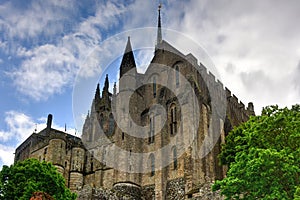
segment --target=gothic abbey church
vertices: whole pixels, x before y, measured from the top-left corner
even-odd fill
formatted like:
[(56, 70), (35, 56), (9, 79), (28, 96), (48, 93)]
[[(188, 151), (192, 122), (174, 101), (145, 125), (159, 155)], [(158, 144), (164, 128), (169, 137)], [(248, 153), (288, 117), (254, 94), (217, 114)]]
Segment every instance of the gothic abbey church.
[(201, 186), (208, 182), (224, 178), (227, 168), (219, 165), (218, 156), (226, 136), (232, 128), (248, 120), (250, 115), (254, 115), (253, 103), (249, 103), (247, 107), (234, 95), (218, 81), (212, 73), (207, 71), (206, 67), (191, 54), (184, 55), (162, 38), (161, 20), (159, 8), (158, 17), (157, 38), (154, 55), (145, 73), (141, 74), (137, 72), (135, 59), (129, 36), (120, 65), (120, 75), (118, 86), (114, 84), (112, 94), (109, 89), (109, 76), (105, 78), (104, 86), (101, 93), (98, 83), (92, 105), (84, 123), (81, 138), (66, 133), (52, 128), (52, 115), (48, 116), (47, 127), (38, 133), (34, 133), (17, 148), (15, 154), (15, 162), (33, 157), (39, 160), (53, 163), (64, 177), (67, 185), (72, 191), (77, 192), (79, 199), (109, 199), (103, 191), (108, 191), (113, 195), (128, 199), (183, 199), (196, 198), (201, 195)]

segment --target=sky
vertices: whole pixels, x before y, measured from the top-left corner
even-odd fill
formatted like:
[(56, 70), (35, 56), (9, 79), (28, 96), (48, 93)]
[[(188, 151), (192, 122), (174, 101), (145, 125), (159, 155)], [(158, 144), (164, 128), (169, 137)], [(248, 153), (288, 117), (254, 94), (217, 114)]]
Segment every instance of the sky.
[[(0, 0), (0, 166), (13, 164), (15, 148), (34, 132), (39, 131), (46, 127), (46, 120), (49, 113), (53, 114), (53, 127), (60, 130), (67, 128), (68, 133), (80, 136), (82, 122), (87, 114), (98, 82), (103, 86), (103, 78), (108, 72), (110, 80), (110, 90), (118, 77), (120, 59), (126, 44), (127, 36), (131, 37), (132, 47), (144, 49), (142, 51), (136, 50), (135, 55), (140, 71), (144, 70), (147, 63), (152, 58), (155, 41), (155, 28), (157, 24), (157, 5), (162, 2), (162, 26), (191, 39), (205, 51), (214, 64), (221, 82), (246, 105), (250, 101), (254, 103), (256, 115), (260, 113), (263, 106), (277, 104), (282, 107), (300, 103), (300, 1), (296, 0), (254, 0), (250, 1), (242, 0), (190, 0), (186, 1), (172, 0), (114, 0), (110, 1), (98, 0), (47, 0), (24, 0)], [(190, 48), (179, 39), (167, 41), (185, 53)], [(168, 31), (163, 29), (163, 39)]]

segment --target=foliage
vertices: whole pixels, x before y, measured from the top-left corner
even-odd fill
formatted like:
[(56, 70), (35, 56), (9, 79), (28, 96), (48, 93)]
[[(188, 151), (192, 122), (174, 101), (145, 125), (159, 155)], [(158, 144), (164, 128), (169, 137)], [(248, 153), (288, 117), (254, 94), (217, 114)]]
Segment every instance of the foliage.
[(300, 200), (300, 187), (299, 185), (296, 189), (296, 191), (294, 196), (294, 200)]
[(58, 173), (56, 168), (51, 163), (41, 162), (35, 159), (28, 159), (24, 161), (19, 162), (14, 165), (9, 166), (3, 166), (3, 167), (0, 173), (0, 199), (21, 200), (28, 200), (34, 192), (39, 191), (46, 192), (57, 200), (76, 200), (76, 194), (70, 192), (70, 191), (65, 185), (65, 181), (61, 174)]
[(300, 105), (295, 105), (290, 109), (286, 108), (280, 109), (276, 106), (271, 106), (264, 108), (261, 116), (251, 117), (249, 121), (243, 124), (231, 131), (226, 139), (226, 143), (222, 147), (222, 151), (220, 155), (220, 162), (229, 166), (226, 178), (216, 182), (213, 186), (213, 190), (221, 189), (221, 193), (229, 199), (299, 199), (300, 175)]

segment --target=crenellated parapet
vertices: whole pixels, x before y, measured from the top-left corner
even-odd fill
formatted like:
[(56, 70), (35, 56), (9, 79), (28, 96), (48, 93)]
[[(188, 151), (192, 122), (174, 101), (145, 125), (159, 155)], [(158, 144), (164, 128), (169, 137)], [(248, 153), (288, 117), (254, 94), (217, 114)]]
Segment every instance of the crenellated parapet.
[[(239, 100), (236, 96), (237, 95), (232, 94), (230, 90), (226, 87), (225, 86), (225, 89), (223, 84), (220, 80), (216, 79), (215, 75), (205, 67), (202, 63), (198, 63), (197, 59), (191, 54), (185, 55), (185, 59), (191, 63), (201, 74), (203, 78), (209, 89), (209, 91), (211, 98), (216, 98), (220, 99), (222, 98), (226, 98), (227, 104), (227, 112), (230, 116), (228, 117), (233, 118), (239, 118), (234, 121), (240, 121), (240, 120), (244, 121), (248, 120), (250, 115), (255, 115), (253, 103), (249, 102), (247, 107), (245, 107), (245, 104)], [(236, 124), (238, 123), (233, 123)]]
[(228, 114), (231, 119), (232, 125), (237, 125), (240, 120), (241, 120), (244, 122), (248, 120), (251, 115), (255, 115), (253, 103), (251, 102), (248, 103), (248, 107), (246, 108), (243, 102), (239, 101), (239, 99), (233, 94), (231, 92), (228, 88), (225, 88), (225, 90), (227, 101), (227, 110)]

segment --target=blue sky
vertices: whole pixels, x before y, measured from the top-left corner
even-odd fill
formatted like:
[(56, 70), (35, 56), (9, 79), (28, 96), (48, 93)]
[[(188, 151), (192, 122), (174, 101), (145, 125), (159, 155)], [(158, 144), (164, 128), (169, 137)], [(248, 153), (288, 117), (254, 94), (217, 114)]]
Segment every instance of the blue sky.
[[(146, 62), (150, 60), (152, 53), (151, 46), (155, 41), (155, 35), (151, 34), (147, 37), (141, 33), (140, 28), (157, 26), (157, 6), (159, 1), (152, 0), (104, 1), (100, 0), (74, 1), (69, 0), (29, 1), (14, 0), (8, 1), (0, 0), (0, 152), (0, 166), (13, 163), (13, 150), (37, 128), (38, 132), (45, 127), (46, 118), (49, 113), (53, 114), (55, 128), (63, 130), (66, 123), (69, 133), (80, 135), (81, 130), (80, 122), (87, 114), (98, 80), (103, 87), (102, 76), (109, 72), (111, 88), (118, 75), (118, 63), (126, 44), (126, 37), (130, 34), (133, 48), (142, 46), (143, 42), (147, 41), (147, 51), (135, 53), (142, 71)], [(282, 0), (250, 1), (191, 0), (187, 1), (163, 0), (162, 23), (163, 27), (182, 33), (191, 38), (205, 50), (213, 62), (219, 74), (219, 79), (242, 101), (246, 104), (250, 101), (254, 102), (256, 113), (260, 113), (262, 107), (271, 104), (278, 104), (282, 106), (288, 106), (300, 102), (300, 29), (298, 20), (300, 16), (300, 2), (296, 0), (286, 1)], [(189, 47), (176, 38), (169, 42), (185, 52)], [(74, 107), (78, 107), (78, 103), (72, 104), (75, 97), (82, 104), (81, 108), (73, 115)], [(113, 62), (102, 66), (100, 61), (102, 57), (108, 57)]]

